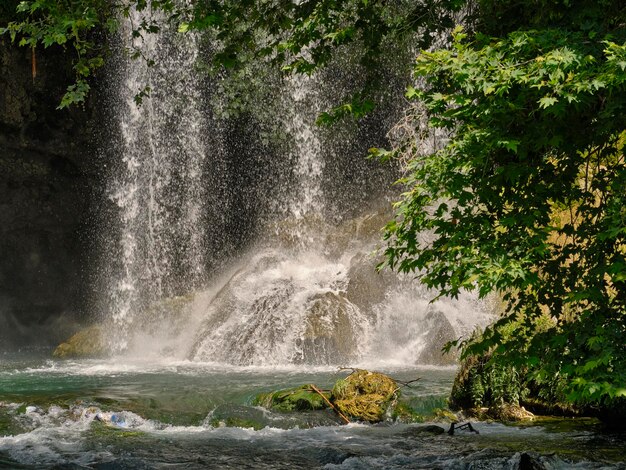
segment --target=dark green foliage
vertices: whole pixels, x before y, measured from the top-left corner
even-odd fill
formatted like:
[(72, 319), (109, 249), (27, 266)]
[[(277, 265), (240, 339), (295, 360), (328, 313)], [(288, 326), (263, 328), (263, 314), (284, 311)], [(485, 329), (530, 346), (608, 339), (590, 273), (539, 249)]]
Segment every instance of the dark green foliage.
[[(463, 344), (465, 357), (494, 349), (501, 373), (527, 368), (538, 385), (560, 376), (565, 384), (569, 401), (602, 404), (626, 395), (626, 212), (624, 136), (626, 125), (626, 15), (622, 2), (602, 2), (604, 9), (617, 15), (607, 19), (597, 14), (597, 7), (586, 2), (508, 2), (482, 2), (485, 9), (473, 17), (477, 25), (487, 24), (492, 34), (498, 31), (493, 14), (507, 31), (496, 37), (457, 28), (450, 47), (420, 54), (414, 71), (425, 83), (423, 90), (410, 89), (406, 96), (427, 114), (431, 128), (445, 131), (451, 138), (439, 149), (421, 153), (408, 138), (395, 151), (407, 160), (406, 192), (398, 207), (399, 218), (387, 227), (387, 264), (403, 272), (415, 272), (424, 283), (445, 295), (457, 296), (463, 289), (478, 289), (482, 296), (494, 291), (504, 292), (508, 313), (477, 340)], [(503, 337), (502, 328), (516, 324), (509, 337)], [(419, 239), (424, 231), (433, 234), (430, 240)], [(550, 4), (551, 8), (541, 9), (539, 3)], [(417, 129), (421, 124), (417, 118), (412, 124)], [(475, 393), (482, 393), (477, 383)]]
[(104, 63), (104, 45), (95, 39), (96, 30), (112, 32), (118, 28), (112, 5), (108, 0), (87, 0), (71, 1), (41, 0), (25, 0), (18, 3), (13, 15), (8, 16), (4, 10), (1, 18), (7, 18), (11, 21), (0, 23), (0, 34), (8, 34), (11, 41), (34, 50), (38, 47), (48, 48), (52, 46), (69, 47), (73, 48), (75, 54), (74, 67), (76, 82), (69, 86), (59, 106), (63, 108), (75, 103), (83, 102), (90, 89), (89, 79)]
[(529, 392), (525, 374), (521, 373), (514, 367), (499, 364), (492, 360), (490, 353), (482, 356), (469, 356), (463, 362), (462, 367), (455, 380), (451, 394), (450, 405), (453, 409), (468, 409), (484, 407), (498, 406), (506, 403), (519, 405), (521, 400), (525, 399)]
[(0, 3), (0, 24), (6, 24), (13, 20), (14, 20), (18, 3), (19, 3), (19, 0), (6, 0)]
[[(183, 34), (193, 30), (205, 32), (214, 39), (212, 61), (217, 68), (234, 69), (250, 68), (260, 61), (270, 63), (286, 73), (308, 74), (329, 64), (339, 51), (354, 43), (360, 46), (351, 50), (353, 61), (365, 70), (365, 81), (353, 97), (346, 97), (346, 102), (322, 116), (320, 122), (329, 123), (349, 115), (359, 117), (371, 111), (379, 98), (378, 94), (386, 84), (383, 68), (388, 66), (390, 51), (404, 44), (429, 48), (435, 36), (431, 32), (442, 31), (453, 26), (453, 14), (464, 3), (459, 0), (398, 0), (390, 2), (382, 0), (330, 0), (295, 2), (282, 0), (204, 0), (182, 5), (172, 0), (137, 0), (121, 3), (98, 0), (55, 1), (49, 0), (26, 0), (19, 3), (13, 20), (4, 27), (0, 21), (0, 34), (7, 33), (22, 46), (54, 45), (74, 47), (76, 54), (76, 83), (69, 87), (60, 107), (83, 101), (89, 90), (89, 77), (103, 64), (107, 54), (108, 40), (94, 37), (94, 32), (111, 33), (117, 30), (120, 15), (128, 17), (133, 9), (142, 14), (132, 33), (133, 37), (140, 38), (159, 31), (166, 22), (172, 24)], [(141, 51), (134, 51), (133, 58), (142, 58)], [(139, 103), (146, 93), (138, 95)], [(410, 63), (397, 64), (408, 68)], [(143, 58), (153, 65), (151, 58)], [(4, 8), (9, 11), (14, 4)]]

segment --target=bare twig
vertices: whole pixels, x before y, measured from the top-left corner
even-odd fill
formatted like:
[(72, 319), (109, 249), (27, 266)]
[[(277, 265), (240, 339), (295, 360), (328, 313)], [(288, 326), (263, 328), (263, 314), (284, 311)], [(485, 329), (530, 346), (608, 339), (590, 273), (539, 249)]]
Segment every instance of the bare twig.
[(395, 382), (401, 385), (406, 387), (411, 388), (410, 384), (411, 384), (420, 380), (421, 380), (421, 377), (416, 378), (416, 379), (408, 381), (402, 381), (395, 379), (393, 379)]
[(339, 415), (346, 424), (350, 424), (350, 420), (337, 409), (327, 398), (323, 393), (312, 384), (310, 384), (310, 387), (323, 398), (326, 403)]

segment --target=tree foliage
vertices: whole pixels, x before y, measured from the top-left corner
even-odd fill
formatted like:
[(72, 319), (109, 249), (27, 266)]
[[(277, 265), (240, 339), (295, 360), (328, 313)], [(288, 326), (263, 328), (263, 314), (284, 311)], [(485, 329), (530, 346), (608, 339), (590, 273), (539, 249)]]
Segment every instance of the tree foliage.
[[(411, 140), (402, 141), (396, 152), (409, 159), (404, 183), (408, 189), (398, 207), (399, 218), (388, 226), (387, 264), (403, 272), (416, 272), (422, 281), (445, 295), (457, 296), (463, 289), (478, 289), (481, 295), (498, 290), (508, 302), (506, 315), (476, 341), (465, 344), (465, 354), (483, 353), (496, 347), (496, 360), (519, 366), (531, 366), (538, 381), (563, 376), (571, 401), (596, 403), (626, 396), (626, 192), (626, 167), (624, 151), (626, 120), (626, 10), (621, 2), (544, 1), (540, 2), (482, 2), (474, 31), (454, 30), (451, 47), (420, 53), (414, 71), (425, 85), (420, 89), (409, 89), (407, 97), (426, 109), (431, 128), (445, 131), (450, 138), (440, 149), (419, 153)], [(501, 326), (518, 324), (515, 334), (502, 337)], [(536, 321), (547, 318), (551, 326), (538, 331)], [(422, 232), (434, 234), (430, 242), (419, 239)]]
[(58, 1), (54, 0), (27, 0), (18, 3), (13, 20), (0, 28), (0, 34), (8, 34), (13, 42), (34, 49), (39, 46), (46, 48), (53, 46), (70, 47), (75, 51), (74, 69), (76, 77), (75, 83), (69, 85), (59, 107), (63, 108), (71, 104), (84, 101), (90, 87), (88, 80), (93, 73), (104, 64), (102, 49), (94, 39), (93, 36), (97, 27), (105, 26), (110, 31), (116, 30), (117, 23), (107, 0)]
[[(89, 76), (102, 66), (107, 56), (110, 41), (97, 36), (96, 32), (115, 33), (119, 27), (119, 19), (137, 11), (143, 18), (131, 26), (135, 38), (158, 32), (165, 23), (170, 23), (183, 34), (193, 31), (205, 32), (214, 39), (212, 61), (217, 68), (238, 69), (256, 61), (265, 61), (279, 68), (285, 73), (309, 74), (329, 63), (338, 49), (354, 43), (360, 43), (356, 60), (369, 72), (366, 84), (345, 102), (320, 117), (320, 123), (330, 123), (347, 115), (361, 117), (374, 108), (374, 95), (385, 85), (384, 74), (379, 73), (390, 46), (410, 40), (417, 47), (429, 47), (436, 36), (430, 33), (452, 27), (454, 12), (463, 4), (462, 0), (398, 0), (390, 2), (383, 0), (327, 0), (294, 2), (290, 0), (206, 0), (186, 2), (171, 0), (134, 0), (123, 2), (104, 0), (24, 0), (18, 3), (15, 18), (0, 30), (20, 45), (32, 47), (69, 46), (75, 50), (76, 83), (70, 85), (60, 107), (83, 101), (89, 89)], [(140, 52), (134, 51), (133, 58), (141, 58)]]

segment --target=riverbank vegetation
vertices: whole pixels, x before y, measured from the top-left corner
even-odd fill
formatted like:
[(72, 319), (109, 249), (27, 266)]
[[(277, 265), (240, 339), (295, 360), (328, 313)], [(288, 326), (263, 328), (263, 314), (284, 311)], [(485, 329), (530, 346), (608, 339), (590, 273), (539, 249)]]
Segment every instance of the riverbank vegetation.
[[(138, 38), (158, 30), (163, 22), (173, 22), (182, 35), (196, 30), (212, 36), (214, 66), (231, 71), (262, 60), (288, 73), (310, 74), (326, 65), (342, 48), (357, 44), (355, 62), (368, 77), (349, 97), (319, 117), (321, 125), (349, 117), (359, 118), (373, 109), (384, 90), (389, 46), (401, 44), (415, 52), (416, 62), (396, 64), (414, 73), (406, 89), (406, 116), (390, 133), (393, 149), (372, 149), (372, 157), (402, 160), (406, 174), (400, 182), (405, 191), (397, 205), (397, 218), (386, 227), (386, 266), (412, 274), (442, 295), (457, 296), (461, 291), (477, 289), (482, 296), (497, 292), (507, 305), (501, 318), (480, 335), (457, 342), (467, 361), (483, 364), (481, 371), (491, 371), (471, 386), (473, 407), (491, 401), (514, 402), (534, 396), (584, 409), (623, 410), (626, 397), (626, 183), (626, 6), (620, 0), (436, 1), (331, 0), (296, 2), (261, 0), (192, 2), (183, 7), (170, 0), (121, 4), (91, 0), (64, 2), (32, 0), (19, 2), (14, 18), (1, 29), (16, 43), (34, 49), (57, 46), (74, 49), (76, 78), (59, 106), (83, 102), (91, 79), (107, 58), (108, 37), (118, 30), (120, 16), (128, 16), (131, 7), (145, 13), (132, 34)], [(502, 379), (520, 385), (514, 394), (496, 392)]]

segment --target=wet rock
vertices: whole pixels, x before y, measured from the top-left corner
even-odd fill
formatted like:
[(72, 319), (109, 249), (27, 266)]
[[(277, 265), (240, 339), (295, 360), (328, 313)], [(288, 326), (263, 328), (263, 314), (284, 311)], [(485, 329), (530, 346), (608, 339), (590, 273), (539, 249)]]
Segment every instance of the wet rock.
[(346, 297), (353, 303), (367, 313), (371, 313), (372, 307), (384, 301), (387, 293), (392, 287), (400, 282), (398, 276), (393, 272), (389, 270), (377, 271), (376, 266), (380, 263), (381, 259), (377, 257), (363, 253), (359, 253), (351, 259), (348, 274), (348, 284), (346, 292)]
[(382, 238), (382, 231), (384, 227), (393, 217), (393, 213), (391, 209), (391, 205), (383, 205), (383, 206), (363, 215), (345, 221), (333, 229), (328, 231), (324, 241), (324, 245), (329, 256), (339, 256), (349, 250), (357, 246), (369, 245), (373, 246), (379, 242)]
[[(99, 176), (99, 162), (94, 149), (102, 148), (104, 107), (97, 103), (97, 80), (86, 105), (64, 110), (56, 110), (61, 97), (75, 77), (68, 56), (59, 48), (37, 48), (37, 79), (31, 77), (31, 48), (17, 47), (6, 37), (0, 39), (0, 251), (2, 258), (0, 265), (0, 344), (2, 348), (23, 347), (28, 344), (53, 345), (67, 337), (77, 322), (83, 321), (90, 306), (87, 300), (92, 266), (84, 261), (94, 258), (93, 238), (85, 236), (94, 226), (95, 208), (100, 212), (107, 203), (93, 203), (105, 188)], [(99, 131), (96, 137), (92, 132), (96, 117)]]
[(108, 350), (105, 338), (105, 332), (103, 327), (99, 326), (93, 326), (78, 332), (65, 342), (59, 345), (53, 352), (54, 357), (63, 359), (72, 358), (81, 358), (102, 357), (107, 355)]
[(417, 359), (417, 364), (442, 365), (455, 365), (458, 359), (458, 353), (452, 351), (448, 353), (444, 353), (442, 349), (446, 343), (457, 339), (457, 332), (446, 316), (440, 311), (435, 310), (428, 313), (424, 319), (426, 333), (425, 335), (426, 345), (421, 351)]
[(552, 466), (548, 467), (542, 462), (542, 458), (537, 454), (533, 452), (521, 452), (515, 454), (509, 461), (509, 469), (514, 470), (546, 470)]
[(366, 337), (367, 320), (359, 309), (348, 300), (343, 293), (345, 286), (345, 266), (316, 255), (303, 255), (294, 258), (269, 250), (250, 259), (247, 265), (232, 276), (221, 290), (210, 302), (190, 353), (190, 359), (217, 361), (239, 365), (256, 364), (296, 363), (303, 364), (338, 364), (352, 361), (358, 357), (360, 345), (357, 339)]
[(345, 379), (339, 380), (335, 383), (332, 392), (332, 401), (335, 407), (343, 414), (354, 419), (374, 423), (382, 421), (386, 414), (398, 397), (398, 387), (395, 381), (384, 374), (362, 370), (357, 370)]
[[(308, 385), (303, 386), (291, 389), (280, 390), (264, 394), (257, 395), (253, 404), (275, 411), (285, 412), (298, 411), (307, 411), (318, 410), (328, 408), (327, 402), (316, 392)], [(330, 400), (330, 394), (325, 394), (326, 398)]]
[(418, 426), (411, 426), (401, 434), (407, 437), (415, 437), (423, 435), (438, 435), (443, 434), (446, 432), (444, 428), (440, 426), (434, 425), (422, 425)]
[(328, 225), (319, 214), (308, 214), (301, 218), (291, 217), (272, 223), (267, 229), (269, 237), (282, 248), (293, 249), (304, 248), (311, 245), (319, 245), (325, 235), (330, 229)]
[[(244, 365), (249, 364), (264, 351), (266, 357), (271, 356), (280, 341), (284, 340), (285, 331), (279, 327), (289, 307), (289, 301), (294, 293), (294, 286), (289, 278), (276, 278), (273, 274), (279, 264), (285, 261), (286, 257), (274, 252), (269, 252), (253, 258), (246, 266), (234, 273), (210, 302), (189, 353), (189, 358), (193, 360), (207, 360)], [(242, 317), (248, 321), (242, 322)]]
[(355, 307), (345, 297), (329, 292), (318, 297), (311, 306), (306, 316), (306, 329), (298, 344), (301, 349), (301, 356), (296, 357), (296, 362), (315, 364), (333, 364), (346, 363), (356, 359), (358, 354), (358, 342), (362, 332), (358, 322), (358, 314)]

